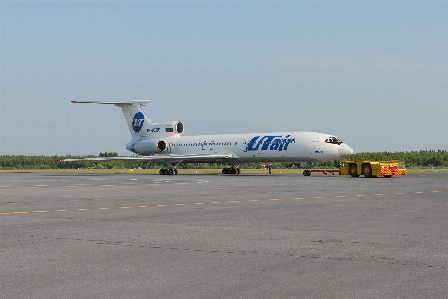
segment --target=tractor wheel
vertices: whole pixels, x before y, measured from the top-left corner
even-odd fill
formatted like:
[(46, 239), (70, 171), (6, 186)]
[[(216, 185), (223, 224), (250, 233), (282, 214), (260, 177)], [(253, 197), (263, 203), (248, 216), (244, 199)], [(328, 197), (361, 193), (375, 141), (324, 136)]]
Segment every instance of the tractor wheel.
[(359, 177), (358, 173), (357, 172), (357, 165), (355, 164), (351, 164), (349, 167), (349, 172), (352, 177)]
[(372, 172), (371, 165), (369, 164), (363, 164), (362, 167), (364, 177), (368, 178), (372, 177)]

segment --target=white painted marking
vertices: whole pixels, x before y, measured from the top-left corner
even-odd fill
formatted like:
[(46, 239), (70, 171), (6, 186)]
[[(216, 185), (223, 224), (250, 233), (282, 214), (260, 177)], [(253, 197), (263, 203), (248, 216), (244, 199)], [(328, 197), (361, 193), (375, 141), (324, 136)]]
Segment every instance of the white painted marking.
[(122, 209), (131, 209), (133, 207), (119, 207)]
[(420, 194), (424, 192), (415, 192), (416, 194)]
[(185, 204), (174, 204), (177, 206), (185, 206)]
[(149, 206), (137, 206), (140, 208), (147, 208)]
[(279, 201), (281, 199), (269, 199), (272, 201)]
[(69, 210), (67, 210), (54, 210), (57, 212), (65, 212)]
[(32, 213), (45, 213), (50, 211), (45, 211), (41, 210), (39, 211), (32, 211)]
[(164, 207), (166, 205), (156, 205), (159, 207)]
[(377, 196), (382, 196), (386, 194), (373, 194)]
[(129, 179), (132, 181), (137, 181), (139, 179)]
[(322, 199), (326, 197), (324, 197), (312, 197), (316, 199)]
[(360, 197), (361, 197), (366, 195), (354, 195)]
[(0, 215), (7, 215), (11, 214), (7, 212), (4, 212), (0, 213)]
[(194, 203), (197, 205), (202, 205), (206, 203), (204, 203)]
[(109, 210), (111, 208), (98, 208), (98, 210)]
[(303, 198), (292, 198), (295, 199), (300, 200), (301, 199), (305, 199)]
[(88, 209), (76, 209), (79, 211), (86, 211)]
[(259, 202), (259, 200), (249, 200), (252, 202)]
[(11, 214), (27, 214), (30, 212), (11, 212)]
[(227, 201), (230, 203), (237, 203), (241, 201), (239, 201)]
[(337, 196), (335, 197), (341, 198), (345, 198), (347, 196)]
[(214, 204), (220, 204), (220, 202), (211, 202)]

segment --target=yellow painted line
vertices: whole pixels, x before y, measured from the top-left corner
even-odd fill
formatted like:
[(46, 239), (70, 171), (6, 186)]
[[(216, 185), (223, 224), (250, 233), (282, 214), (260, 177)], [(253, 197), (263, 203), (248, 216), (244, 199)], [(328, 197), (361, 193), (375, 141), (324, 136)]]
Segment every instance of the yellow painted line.
[[(150, 206), (145, 205), (139, 206), (108, 207), (93, 208), (95, 207), (87, 208), (74, 208), (70, 209), (48, 210), (23, 211), (7, 212), (0, 212), (0, 215), (22, 215), (34, 213), (40, 213), (63, 212), (83, 211), (104, 210), (131, 209), (141, 208), (160, 207), (190, 206), (196, 205), (219, 204), (231, 203), (235, 203), (262, 202), (275, 201), (288, 200), (302, 200), (332, 198), (345, 198), (351, 196), (359, 197), (378, 196), (386, 196), (387, 194), (378, 194), (364, 194), (350, 195), (330, 196), (322, 197), (318, 196), (312, 197), (281, 198), (276, 198), (237, 200), (206, 202), (167, 204), (150, 205)], [(432, 193), (447, 192), (445, 191), (432, 190), (434, 191), (426, 191), (422, 192), (418, 191), (412, 193), (417, 194), (422, 194), (426, 192), (434, 192)], [(399, 195), (403, 195), (408, 193), (396, 192), (398, 193), (391, 193), (388, 195), (394, 194)]]

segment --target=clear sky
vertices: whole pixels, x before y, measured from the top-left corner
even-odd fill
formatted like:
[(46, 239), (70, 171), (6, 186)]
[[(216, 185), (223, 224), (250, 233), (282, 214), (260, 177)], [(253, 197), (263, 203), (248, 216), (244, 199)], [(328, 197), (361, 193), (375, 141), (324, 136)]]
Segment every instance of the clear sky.
[(70, 100), (101, 101), (152, 100), (144, 109), (152, 119), (160, 122), (178, 120), (184, 122), (186, 135), (289, 131), (314, 131), (334, 134), (357, 151), (406, 151), (426, 149), (448, 149), (448, 1), (15, 1), (0, 1), (0, 154), (49, 155), (80, 155), (114, 151), (122, 155), (131, 155), (124, 149), (130, 135), (121, 110), (114, 106), (69, 104)]

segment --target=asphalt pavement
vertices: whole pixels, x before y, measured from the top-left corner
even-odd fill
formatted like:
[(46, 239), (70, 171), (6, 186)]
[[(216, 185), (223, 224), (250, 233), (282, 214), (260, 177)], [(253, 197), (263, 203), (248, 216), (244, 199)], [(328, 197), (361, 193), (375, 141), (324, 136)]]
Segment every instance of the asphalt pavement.
[(314, 174), (307, 178), (299, 174), (244, 174), (238, 175), (204, 174), (183, 174), (175, 176), (163, 176), (152, 174), (35, 173), (0, 173), (0, 298), (351, 298), (448, 298), (448, 173), (411, 173), (402, 177), (365, 179), (346, 176)]

